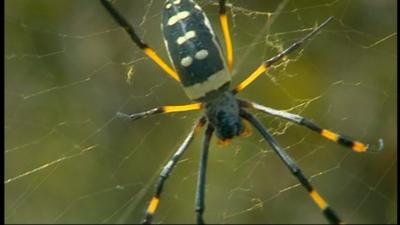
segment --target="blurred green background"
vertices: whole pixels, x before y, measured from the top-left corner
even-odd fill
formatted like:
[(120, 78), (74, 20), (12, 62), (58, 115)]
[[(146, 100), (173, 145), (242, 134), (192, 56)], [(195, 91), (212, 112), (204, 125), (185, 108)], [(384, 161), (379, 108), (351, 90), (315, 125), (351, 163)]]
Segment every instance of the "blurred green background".
[[(177, 148), (201, 112), (191, 112), (156, 116), (131, 123), (114, 116), (119, 111), (128, 113), (139, 112), (158, 105), (187, 103), (188, 99), (178, 84), (168, 77), (139, 51), (122, 29), (118, 27), (97, 1), (84, 1), (14, 0), (5, 2), (5, 138), (5, 223), (139, 223), (153, 191), (153, 186), (163, 165)], [(397, 139), (397, 109), (396, 62), (397, 58), (396, 1), (383, 0), (379, 1), (343, 0), (313, 1), (231, 0), (232, 7), (230, 14), (235, 56), (234, 85), (242, 80), (265, 59), (304, 35), (330, 15), (335, 19), (301, 51), (293, 54), (238, 96), (276, 108), (300, 114), (317, 122), (321, 125), (374, 145), (381, 136), (385, 142), (385, 151), (378, 154), (358, 154), (321, 138), (308, 130), (261, 114), (256, 114), (297, 162), (321, 194), (347, 223), (397, 223)], [(210, 223), (326, 223), (320, 211), (309, 199), (307, 194), (257, 133), (250, 137), (235, 139), (229, 147), (221, 148), (213, 141), (210, 153), (207, 182), (205, 220)], [(197, 138), (179, 164), (166, 185), (159, 210), (155, 218), (156, 223), (195, 223), (194, 197), (201, 137)], [(161, 13), (163, 1), (130, 1), (116, 0), (115, 5), (163, 58), (167, 59), (160, 29)], [(217, 33), (222, 37), (219, 27), (216, 1), (198, 1), (210, 18)], [(132, 78), (127, 82), (128, 70), (134, 71)]]

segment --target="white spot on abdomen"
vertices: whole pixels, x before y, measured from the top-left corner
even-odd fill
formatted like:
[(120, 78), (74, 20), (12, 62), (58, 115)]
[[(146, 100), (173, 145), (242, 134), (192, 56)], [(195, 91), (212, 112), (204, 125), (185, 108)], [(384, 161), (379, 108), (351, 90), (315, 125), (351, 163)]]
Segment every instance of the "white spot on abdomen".
[(175, 24), (180, 20), (187, 18), (190, 14), (190, 12), (186, 11), (182, 11), (175, 15), (170, 18), (169, 19), (167, 24), (170, 26), (174, 25)]
[(181, 0), (176, 0), (172, 3), (176, 5), (177, 5), (181, 3)]
[(195, 8), (200, 11), (202, 11), (202, 9), (199, 5), (195, 4)]
[(204, 49), (203, 49), (199, 51), (195, 54), (195, 58), (198, 60), (202, 60), (205, 59), (208, 55), (208, 51)]
[(172, 5), (173, 4), (169, 3), (167, 4), (166, 4), (165, 8), (168, 9), (170, 9)]
[(181, 59), (181, 65), (185, 67), (187, 67), (191, 65), (193, 61), (193, 58), (189, 56), (187, 56)]
[(185, 34), (185, 35), (178, 38), (177, 40), (177, 44), (180, 45), (181, 45), (188, 40), (195, 37), (196, 35), (195, 31), (190, 31), (186, 33)]

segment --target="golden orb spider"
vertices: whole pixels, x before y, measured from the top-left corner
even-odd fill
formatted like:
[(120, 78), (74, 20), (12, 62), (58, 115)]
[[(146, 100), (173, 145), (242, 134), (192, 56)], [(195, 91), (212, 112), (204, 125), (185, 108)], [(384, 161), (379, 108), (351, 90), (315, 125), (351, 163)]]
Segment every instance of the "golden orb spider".
[[(310, 129), (318, 133), (323, 137), (349, 148), (356, 152), (375, 151), (367, 145), (321, 127), (302, 116), (274, 109), (252, 102), (235, 98), (236, 94), (242, 91), (270, 68), (270, 66), (279, 61), (285, 56), (301, 47), (331, 21), (331, 16), (307, 35), (273, 57), (265, 61), (234, 89), (230, 88), (231, 78), (230, 74), (233, 67), (233, 51), (226, 10), (226, 0), (219, 0), (219, 12), (221, 25), (224, 36), (226, 52), (226, 61), (218, 40), (205, 13), (193, 0), (168, 0), (164, 1), (162, 28), (167, 51), (174, 68), (172, 68), (159, 57), (154, 50), (137, 35), (134, 29), (120, 13), (115, 9), (110, 0), (101, 0), (102, 4), (120, 26), (124, 28), (136, 45), (171, 77), (180, 83), (188, 97), (197, 103), (181, 105), (157, 107), (140, 113), (130, 114), (119, 113), (120, 116), (135, 120), (151, 115), (204, 109), (205, 114), (197, 121), (184, 141), (162, 170), (155, 188), (155, 192), (145, 212), (143, 223), (150, 223), (158, 207), (164, 184), (174, 167), (189, 145), (198, 129), (206, 126), (202, 149), (197, 186), (196, 199), (196, 223), (203, 224), (206, 175), (208, 152), (211, 137), (214, 132), (221, 142), (225, 142), (237, 136), (245, 135), (247, 129), (243, 122), (247, 121), (254, 126), (277, 154), (282, 161), (305, 189), (314, 203), (321, 209), (324, 216), (330, 223), (335, 224), (344, 223), (313, 187), (297, 165), (273, 137), (252, 114), (245, 109), (254, 109), (264, 113), (284, 119)], [(383, 150), (383, 142), (380, 138), (377, 151)]]

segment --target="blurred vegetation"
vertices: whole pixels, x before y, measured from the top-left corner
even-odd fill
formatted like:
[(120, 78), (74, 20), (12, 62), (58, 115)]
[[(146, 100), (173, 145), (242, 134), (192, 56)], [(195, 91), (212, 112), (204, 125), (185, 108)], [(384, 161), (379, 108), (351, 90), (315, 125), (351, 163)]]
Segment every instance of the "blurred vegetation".
[[(193, 112), (156, 116), (131, 123), (116, 117), (115, 113), (120, 111), (128, 113), (139, 112), (159, 105), (188, 103), (188, 99), (178, 85), (145, 57), (124, 32), (114, 22), (97, 1), (47, 0), (7, 0), (5, 4), (5, 194), (5, 223), (139, 223), (153, 190), (153, 186), (162, 166), (182, 141), (200, 112)], [(319, 191), (347, 223), (397, 223), (397, 139), (397, 85), (397, 41), (397, 0), (370, 1), (354, 0), (300, 1), (232, 0), (231, 21), (235, 54), (234, 84), (238, 83), (262, 61), (304, 35), (329, 16), (336, 18), (301, 51), (294, 54), (239, 95), (278, 109), (289, 109), (315, 121), (321, 125), (374, 145), (381, 136), (385, 142), (385, 151), (378, 154), (357, 154), (323, 139), (306, 129), (257, 113), (257, 115), (297, 162)], [(211, 223), (325, 223), (324, 218), (295, 180), (257, 133), (248, 138), (238, 138), (227, 148), (218, 147), (214, 139), (211, 147), (208, 172), (205, 220)], [(191, 223), (195, 221), (194, 196), (201, 137), (197, 138), (172, 175), (166, 186), (155, 222), (168, 223)], [(116, 0), (115, 5), (129, 20), (162, 57), (167, 59), (160, 28), (163, 1), (136, 0), (132, 1)], [(217, 1), (198, 1), (212, 21), (213, 26), (220, 37)], [(129, 84), (126, 75), (131, 68), (134, 73)]]

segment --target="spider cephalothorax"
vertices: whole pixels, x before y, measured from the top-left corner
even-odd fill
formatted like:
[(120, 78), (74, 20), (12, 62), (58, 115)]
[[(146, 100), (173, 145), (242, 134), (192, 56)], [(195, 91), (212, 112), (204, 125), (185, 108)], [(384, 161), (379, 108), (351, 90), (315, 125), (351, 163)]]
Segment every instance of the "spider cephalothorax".
[(207, 119), (211, 125), (215, 128), (217, 137), (221, 140), (225, 141), (233, 138), (240, 135), (244, 129), (239, 113), (239, 105), (234, 95), (230, 92), (225, 92), (218, 97), (205, 103), (205, 112)]

